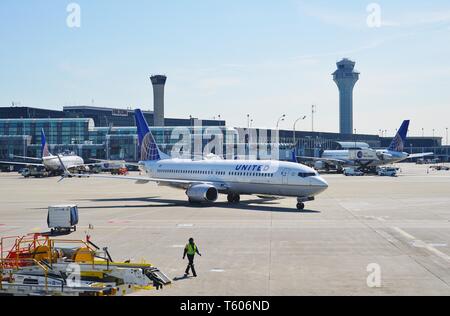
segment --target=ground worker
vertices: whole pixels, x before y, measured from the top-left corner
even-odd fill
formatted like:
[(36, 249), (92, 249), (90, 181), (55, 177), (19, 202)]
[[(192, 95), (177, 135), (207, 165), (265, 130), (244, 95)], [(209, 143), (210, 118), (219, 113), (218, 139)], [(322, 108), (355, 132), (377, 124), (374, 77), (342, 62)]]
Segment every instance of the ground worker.
[(185, 273), (186, 278), (189, 274), (189, 270), (192, 269), (193, 276), (197, 278), (197, 275), (194, 266), (194, 259), (196, 252), (200, 257), (201, 255), (195, 243), (193, 238), (190, 238), (188, 244), (186, 244), (183, 255), (183, 261), (185, 258), (187, 254), (187, 256), (189, 261)]

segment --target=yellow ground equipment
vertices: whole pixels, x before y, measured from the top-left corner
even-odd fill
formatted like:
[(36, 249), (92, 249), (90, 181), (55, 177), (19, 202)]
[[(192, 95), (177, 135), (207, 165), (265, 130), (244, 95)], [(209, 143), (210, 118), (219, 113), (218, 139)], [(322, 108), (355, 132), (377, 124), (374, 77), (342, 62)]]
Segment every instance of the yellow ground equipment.
[[(121, 295), (128, 294), (140, 289), (159, 289), (171, 283), (170, 279), (157, 268), (147, 263), (113, 262), (107, 247), (100, 250), (90, 239), (88, 235), (85, 240), (56, 239), (42, 234), (34, 234), (21, 237), (6, 237), (0, 239), (0, 294), (23, 295), (115, 295)], [(8, 249), (7, 244), (11, 245)]]

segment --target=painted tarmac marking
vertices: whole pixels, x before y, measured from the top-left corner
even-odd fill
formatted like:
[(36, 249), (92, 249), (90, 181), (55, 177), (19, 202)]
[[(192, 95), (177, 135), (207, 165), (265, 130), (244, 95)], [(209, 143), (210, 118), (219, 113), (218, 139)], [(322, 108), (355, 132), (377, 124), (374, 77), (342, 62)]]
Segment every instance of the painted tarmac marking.
[(364, 216), (365, 219), (372, 220), (377, 220), (382, 222), (386, 222), (386, 220), (390, 217), (386, 216), (379, 217), (373, 216)]
[(195, 225), (191, 224), (177, 224), (178, 229), (179, 228), (192, 227)]
[(413, 236), (409, 234), (401, 229), (397, 227), (393, 227), (393, 229), (405, 237), (412, 240), (416, 240), (417, 239)]
[(397, 227), (392, 227), (393, 229), (405, 237), (409, 239), (413, 240), (413, 246), (421, 248), (424, 248), (438, 256), (443, 259), (449, 262), (450, 262), (450, 256), (440, 251), (431, 245), (424, 242), (423, 241), (416, 238), (410, 234), (401, 229)]
[(209, 271), (217, 273), (222, 273), (226, 271), (222, 269), (221, 269), (212, 269)]
[(128, 224), (131, 222), (127, 220), (109, 220), (108, 223), (111, 224)]
[(430, 243), (429, 245), (433, 247), (446, 247), (449, 245), (445, 243)]
[(183, 248), (186, 246), (182, 245), (172, 245), (172, 248)]

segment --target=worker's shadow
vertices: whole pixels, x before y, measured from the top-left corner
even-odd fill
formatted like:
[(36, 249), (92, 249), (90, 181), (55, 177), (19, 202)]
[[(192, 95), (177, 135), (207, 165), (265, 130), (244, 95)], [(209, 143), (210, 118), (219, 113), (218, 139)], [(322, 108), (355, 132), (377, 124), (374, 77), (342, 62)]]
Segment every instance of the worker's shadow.
[(188, 275), (187, 276), (185, 275), (182, 276), (173, 278), (172, 280), (175, 282), (187, 280), (194, 278)]

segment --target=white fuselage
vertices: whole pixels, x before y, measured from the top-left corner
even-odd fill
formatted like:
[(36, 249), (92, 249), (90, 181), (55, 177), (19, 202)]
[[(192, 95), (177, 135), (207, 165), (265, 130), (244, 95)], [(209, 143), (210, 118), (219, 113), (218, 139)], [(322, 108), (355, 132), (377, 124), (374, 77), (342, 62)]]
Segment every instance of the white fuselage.
[[(75, 167), (84, 165), (84, 161), (81, 157), (73, 155), (66, 156), (62, 155), (59, 155), (60, 158), (62, 162), (66, 168), (73, 168)], [(61, 170), (61, 165), (59, 161), (58, 156), (55, 156), (51, 155), (53, 156), (44, 157), (42, 158), (42, 162), (43, 164), (47, 169), (52, 171)]]
[(347, 159), (347, 161), (350, 157), (349, 150), (325, 150), (323, 153), (321, 158), (338, 159)]
[(323, 153), (321, 158), (328, 159), (334, 159), (348, 162), (343, 164), (343, 166), (352, 166), (360, 164), (364, 165), (367, 167), (376, 167), (396, 163), (404, 160), (408, 158), (408, 153), (391, 151), (385, 149), (381, 150), (367, 149), (360, 150), (327, 150)]
[(189, 160), (167, 159), (169, 160), (151, 161), (139, 162), (141, 170), (147, 173), (150, 177), (155, 178), (179, 180), (198, 181), (204, 183), (212, 183), (219, 184), (218, 191), (222, 193), (251, 194), (262, 194), (280, 196), (309, 197), (313, 197), (324, 191), (328, 186), (327, 182), (313, 169), (298, 163), (274, 161), (252, 160), (205, 160), (195, 161)]
[(388, 164), (392, 164), (403, 161), (409, 158), (409, 154), (405, 152), (402, 152), (392, 151), (385, 149), (381, 150), (376, 151), (379, 158), (379, 161), (375, 162), (374, 166), (379, 166)]

